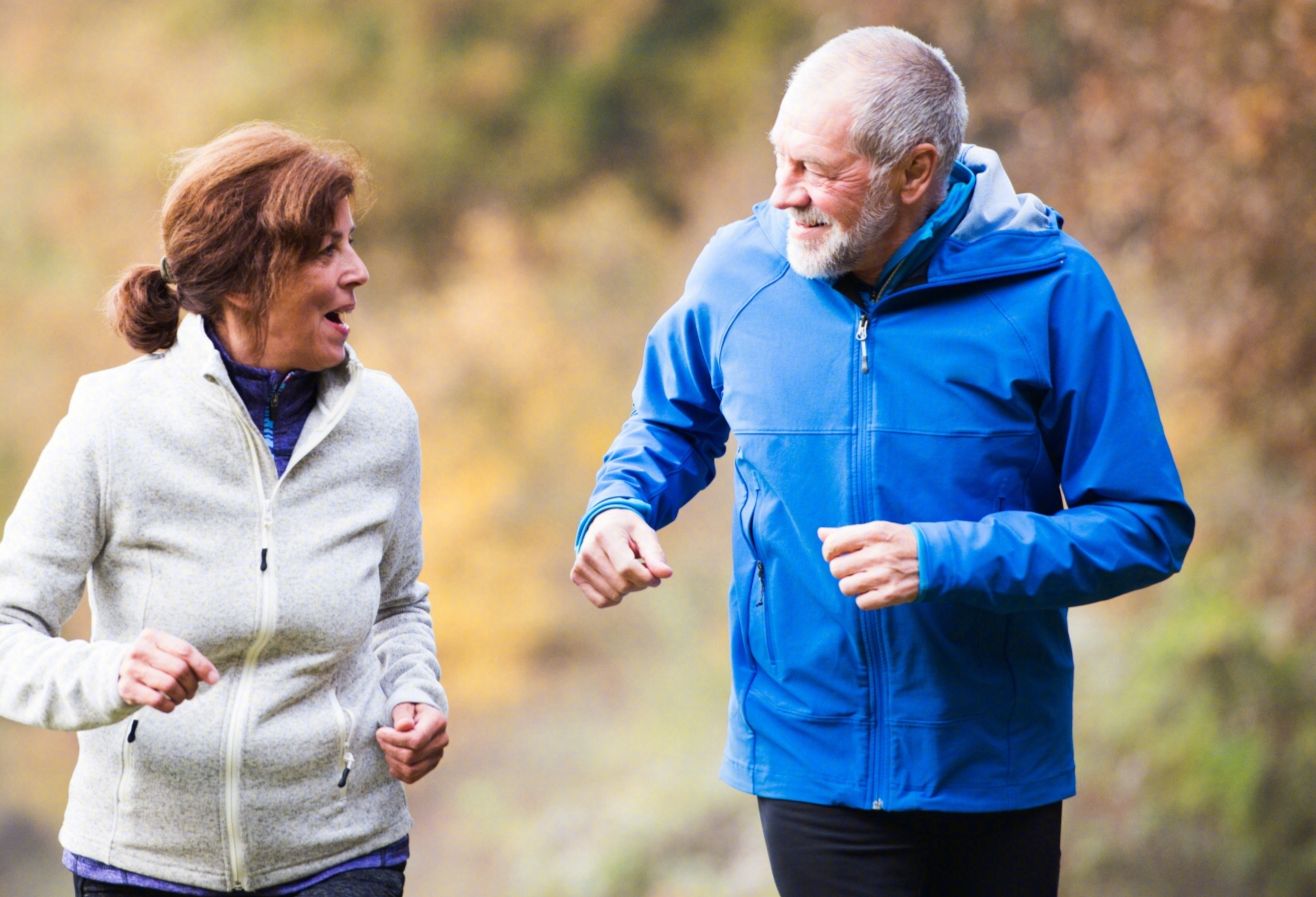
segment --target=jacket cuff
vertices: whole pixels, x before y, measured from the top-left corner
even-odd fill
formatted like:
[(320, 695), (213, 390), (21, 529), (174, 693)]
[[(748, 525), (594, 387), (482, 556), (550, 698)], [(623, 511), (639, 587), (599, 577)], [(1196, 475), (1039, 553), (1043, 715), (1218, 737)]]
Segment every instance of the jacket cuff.
[(941, 589), (940, 584), (944, 583), (945, 576), (938, 563), (938, 558), (945, 558), (945, 552), (939, 551), (939, 547), (946, 537), (945, 528), (933, 523), (915, 523), (910, 525), (917, 536), (917, 553), (919, 584), (919, 590), (915, 602), (934, 602), (940, 595)]
[(436, 707), (447, 716), (449, 708), (446, 692), (441, 683), (436, 681), (426, 687), (422, 687), (416, 684), (404, 684), (388, 698), (387, 705), (388, 725), (392, 724), (393, 712), (396, 707), (403, 703), (412, 703), (425, 704)]
[(650, 516), (652, 512), (652, 504), (639, 499), (624, 497), (616, 497), (602, 500), (598, 504), (591, 506), (581, 520), (576, 533), (575, 542), (575, 552), (579, 552), (585, 536), (594, 519), (604, 511), (617, 508), (623, 508), (633, 511), (638, 514), (651, 526)]
[(130, 704), (123, 699), (118, 690), (118, 680), (123, 661), (131, 646), (116, 642), (100, 641), (92, 643), (93, 656), (87, 667), (95, 686), (88, 685), (87, 693), (94, 706), (93, 713), (100, 725), (110, 725), (130, 716), (142, 708), (138, 705)]

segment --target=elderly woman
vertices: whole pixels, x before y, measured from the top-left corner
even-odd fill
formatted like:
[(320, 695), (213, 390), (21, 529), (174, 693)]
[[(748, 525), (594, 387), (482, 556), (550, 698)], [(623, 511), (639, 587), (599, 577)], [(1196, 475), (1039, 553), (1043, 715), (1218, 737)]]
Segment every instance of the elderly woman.
[[(355, 155), (268, 124), (253, 123), (187, 153), (162, 209), (165, 257), (158, 266), (133, 267), (109, 296), (117, 329), (144, 358), (83, 378), (14, 510), (0, 545), (0, 715), (31, 725), (78, 730), (80, 751), (60, 837), (77, 895), (214, 894), (401, 895), (410, 823), (402, 787), (434, 769), (447, 743), (446, 711), (421, 564), (418, 431), (414, 407), (391, 378), (363, 367), (347, 344), (348, 318), (369, 273), (353, 246), (352, 196), (363, 171)], [(91, 642), (69, 641), (57, 635), (80, 601), (85, 582), (93, 617)]]

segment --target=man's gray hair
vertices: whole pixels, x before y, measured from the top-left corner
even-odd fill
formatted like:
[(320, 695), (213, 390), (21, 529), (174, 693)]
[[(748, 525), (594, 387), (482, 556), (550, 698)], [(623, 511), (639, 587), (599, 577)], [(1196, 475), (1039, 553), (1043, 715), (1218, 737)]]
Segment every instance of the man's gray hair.
[(802, 89), (814, 90), (838, 82), (853, 92), (853, 119), (850, 135), (852, 148), (870, 161), (875, 172), (888, 168), (916, 145), (926, 142), (936, 147), (940, 157), (933, 187), (935, 199), (944, 195), (946, 179), (960, 151), (969, 115), (963, 85), (942, 51), (900, 28), (884, 26), (856, 28), (831, 39), (799, 63), (791, 74), (787, 89), (799, 84)]

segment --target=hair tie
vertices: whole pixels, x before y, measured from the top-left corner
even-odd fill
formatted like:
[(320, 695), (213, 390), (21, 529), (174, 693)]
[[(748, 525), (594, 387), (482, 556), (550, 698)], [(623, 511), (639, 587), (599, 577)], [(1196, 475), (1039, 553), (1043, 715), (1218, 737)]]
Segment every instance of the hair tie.
[(167, 257), (162, 257), (159, 265), (162, 278), (166, 284), (173, 284), (177, 283), (176, 279), (171, 271)]

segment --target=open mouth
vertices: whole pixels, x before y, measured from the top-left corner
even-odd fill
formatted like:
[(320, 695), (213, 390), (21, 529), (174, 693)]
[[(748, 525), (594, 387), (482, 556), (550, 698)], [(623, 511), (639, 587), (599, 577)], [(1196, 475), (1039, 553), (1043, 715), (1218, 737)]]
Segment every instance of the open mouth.
[(324, 318), (330, 322), (344, 337), (350, 332), (350, 326), (344, 321), (342, 310), (335, 310), (324, 315)]

